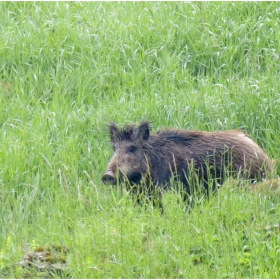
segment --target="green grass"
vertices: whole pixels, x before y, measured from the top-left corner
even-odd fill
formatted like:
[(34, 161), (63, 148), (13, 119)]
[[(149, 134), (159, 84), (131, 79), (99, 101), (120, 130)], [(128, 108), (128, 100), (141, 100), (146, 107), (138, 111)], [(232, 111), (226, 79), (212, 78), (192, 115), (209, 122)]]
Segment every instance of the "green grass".
[(185, 212), (175, 192), (170, 191), (163, 195), (164, 215), (150, 205), (142, 206), (135, 204), (131, 197), (101, 183), (101, 177), (112, 153), (105, 125), (111, 121), (121, 124), (149, 119), (155, 132), (158, 128), (171, 127), (211, 131), (230, 129), (243, 129), (274, 159), (280, 158), (280, 79), (280, 4), (276, 2), (70, 2), (1, 2), (0, 7), (0, 126), (0, 278), (23, 277), (22, 271), (15, 264), (22, 260), (25, 253), (49, 244), (59, 244), (68, 248), (67, 263), (73, 278), (280, 278), (280, 263), (279, 259), (280, 245), (279, 222), (280, 200), (279, 194), (251, 193), (241, 188), (232, 188), (230, 182), (208, 201), (202, 197), (189, 213)]

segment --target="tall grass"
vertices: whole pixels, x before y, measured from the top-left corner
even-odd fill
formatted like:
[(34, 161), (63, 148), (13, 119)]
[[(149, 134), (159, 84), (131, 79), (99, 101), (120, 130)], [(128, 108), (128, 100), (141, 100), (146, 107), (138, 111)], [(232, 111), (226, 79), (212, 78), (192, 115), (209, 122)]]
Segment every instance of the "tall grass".
[(279, 195), (253, 194), (243, 189), (232, 188), (230, 182), (208, 201), (203, 199), (187, 214), (182, 205), (177, 203), (177, 194), (171, 191), (163, 196), (165, 212), (163, 216), (152, 205), (138, 206), (127, 194), (120, 194), (119, 190), (102, 185), (100, 178), (112, 153), (105, 125), (112, 120), (117, 123), (136, 122), (146, 119), (152, 120), (153, 130), (168, 126), (199, 130), (242, 129), (252, 136), (271, 158), (278, 159), (280, 154), (279, 124), (280, 112), (279, 54), (280, 50), (280, 4), (275, 2), (15, 2), (1, 2), (0, 7), (1, 26), (0, 49), (0, 214), (0, 277), (24, 277), (21, 271), (5, 270), (7, 266), (17, 263), (34, 247), (49, 244), (60, 244), (69, 248), (67, 264), (75, 278), (266, 278), (279, 278)]

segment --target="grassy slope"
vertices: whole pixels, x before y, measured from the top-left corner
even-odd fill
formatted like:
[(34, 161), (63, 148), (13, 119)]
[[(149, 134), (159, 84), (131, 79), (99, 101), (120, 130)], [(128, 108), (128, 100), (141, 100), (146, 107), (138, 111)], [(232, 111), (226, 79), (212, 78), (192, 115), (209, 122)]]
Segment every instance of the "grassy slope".
[(168, 193), (163, 197), (166, 213), (161, 218), (156, 208), (135, 206), (129, 197), (121, 196), (117, 190), (102, 186), (100, 178), (112, 151), (107, 140), (106, 123), (112, 120), (118, 123), (135, 122), (145, 119), (152, 120), (154, 129), (170, 126), (189, 129), (210, 130), (239, 128), (246, 131), (274, 158), (279, 158), (280, 152), (279, 126), (280, 112), (279, 54), (280, 46), (280, 4), (276, 2), (172, 3), (141, 2), (137, 3), (62, 3), (2, 2), (0, 12), (1, 21), (0, 54), (0, 209), (1, 213), (0, 234), (0, 267), (20, 260), (23, 254), (21, 250), (31, 250), (32, 246), (59, 243), (71, 249), (67, 261), (76, 278), (147, 277), (166, 278), (279, 277), (279, 226), (280, 198), (263, 194), (259, 196), (225, 186), (208, 204), (204, 199), (187, 215), (177, 203), (176, 194)]

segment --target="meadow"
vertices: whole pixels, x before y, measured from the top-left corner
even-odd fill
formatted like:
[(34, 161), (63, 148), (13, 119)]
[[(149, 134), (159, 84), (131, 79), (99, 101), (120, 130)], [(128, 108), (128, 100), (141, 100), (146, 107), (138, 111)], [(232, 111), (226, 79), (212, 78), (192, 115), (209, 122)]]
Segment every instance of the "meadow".
[[(45, 278), (49, 277), (76, 278), (280, 278), (280, 192), (261, 190), (252, 193), (249, 186), (237, 189), (228, 180), (217, 193), (208, 199), (200, 197), (190, 211), (186, 211), (177, 193), (171, 190), (163, 195), (164, 214), (160, 216), (159, 209), (148, 203), (139, 205), (126, 193), (121, 193), (119, 189), (101, 184), (101, 177), (113, 152), (108, 137), (107, 124), (111, 121), (121, 124), (151, 120), (153, 131), (167, 127), (211, 131), (231, 129), (245, 130), (275, 161), (280, 158), (280, 2), (181, 2), (0, 2), (0, 9), (0, 215), (0, 278)], [(56, 257), (45, 258), (43, 263), (63, 263), (60, 274), (50, 275), (42, 269), (33, 271), (18, 264), (28, 252), (48, 250), (52, 245), (62, 248)], [(276, 166), (275, 177), (280, 174)]]

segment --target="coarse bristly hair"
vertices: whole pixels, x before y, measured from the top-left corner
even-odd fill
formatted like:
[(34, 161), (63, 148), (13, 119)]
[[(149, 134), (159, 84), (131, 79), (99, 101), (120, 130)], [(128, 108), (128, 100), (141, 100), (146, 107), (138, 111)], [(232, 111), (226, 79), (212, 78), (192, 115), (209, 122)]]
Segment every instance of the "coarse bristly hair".
[(148, 139), (151, 123), (152, 122), (146, 121), (145, 121), (141, 123), (139, 127), (138, 127), (134, 124), (128, 124), (120, 128), (118, 128), (114, 122), (111, 122), (108, 127), (109, 127), (109, 132), (111, 141), (114, 142), (119, 141), (134, 141), (138, 136), (137, 131), (143, 129), (147, 135), (146, 136)]
[[(132, 124), (119, 128), (113, 123), (109, 124), (110, 138), (115, 152), (110, 161), (107, 170), (103, 176), (103, 182), (116, 184), (115, 174), (116, 170), (133, 185), (145, 183), (149, 185), (154, 185), (155, 188), (160, 187), (167, 186), (174, 175), (185, 187), (187, 193), (194, 184), (188, 181), (188, 176), (194, 171), (207, 191), (210, 178), (210, 182), (216, 181), (218, 185), (222, 184), (226, 176), (240, 176), (245, 179), (257, 180), (267, 176), (271, 169), (271, 161), (262, 149), (250, 138), (244, 132), (235, 130), (211, 132), (173, 129), (160, 130), (156, 133), (150, 134), (150, 122), (146, 121), (138, 125)], [(149, 177), (149, 181), (145, 180)]]

